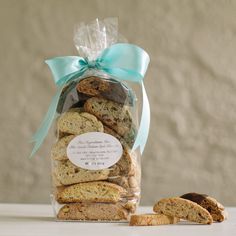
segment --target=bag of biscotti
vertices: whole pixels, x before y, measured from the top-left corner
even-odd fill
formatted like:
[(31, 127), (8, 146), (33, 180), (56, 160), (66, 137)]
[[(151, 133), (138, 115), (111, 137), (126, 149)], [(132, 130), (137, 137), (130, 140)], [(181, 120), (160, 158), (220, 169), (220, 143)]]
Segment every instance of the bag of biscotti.
[(34, 153), (41, 144), (47, 133), (50, 126), (54, 122), (55, 132), (55, 142), (51, 149), (52, 175), (52, 191), (51, 198), (56, 218), (60, 220), (113, 221), (127, 221), (130, 213), (134, 213), (137, 208), (140, 198), (140, 180), (141, 176), (140, 157), (148, 137), (150, 114), (149, 105), (143, 82), (144, 77), (149, 61), (149, 56), (145, 51), (136, 45), (125, 43), (120, 43), (121, 37), (118, 33), (117, 19), (109, 18), (101, 21), (97, 20), (87, 25), (81, 24), (76, 28), (74, 38), (75, 45), (79, 52), (79, 56), (69, 56), (52, 58), (46, 61), (52, 72), (57, 87), (57, 91), (41, 126), (34, 137), (35, 144)]

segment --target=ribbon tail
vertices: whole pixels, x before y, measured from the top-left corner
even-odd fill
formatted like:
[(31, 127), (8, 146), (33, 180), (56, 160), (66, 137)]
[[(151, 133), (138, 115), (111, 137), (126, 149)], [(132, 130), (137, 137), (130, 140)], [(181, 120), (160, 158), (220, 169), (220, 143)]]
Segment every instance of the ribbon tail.
[(35, 143), (32, 151), (30, 155), (30, 158), (35, 155), (35, 154), (43, 142), (48, 132), (55, 117), (57, 106), (60, 96), (61, 93), (64, 86), (59, 86), (61, 87), (58, 87), (57, 91), (53, 98), (45, 117), (44, 118), (40, 126), (36, 132), (33, 136), (31, 142), (33, 142)]
[(148, 99), (147, 95), (143, 82), (141, 82), (142, 91), (143, 97), (142, 112), (141, 117), (140, 124), (136, 139), (132, 149), (132, 151), (139, 147), (140, 147), (140, 151), (142, 155), (143, 152), (148, 138), (150, 123), (150, 108)]

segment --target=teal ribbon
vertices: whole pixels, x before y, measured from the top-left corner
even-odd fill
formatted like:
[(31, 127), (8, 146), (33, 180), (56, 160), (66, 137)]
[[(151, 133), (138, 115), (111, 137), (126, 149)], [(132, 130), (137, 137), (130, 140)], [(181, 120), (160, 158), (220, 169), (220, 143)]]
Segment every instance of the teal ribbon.
[(41, 145), (47, 135), (56, 114), (57, 107), (61, 93), (65, 85), (70, 81), (75, 79), (78, 80), (87, 70), (92, 69), (104, 72), (109, 75), (116, 78), (117, 80), (124, 81), (136, 82), (141, 85), (143, 97), (142, 112), (139, 129), (132, 150), (140, 147), (141, 154), (143, 151), (148, 137), (150, 121), (150, 110), (149, 103), (145, 88), (143, 83), (143, 79), (147, 69), (150, 60), (148, 54), (141, 48), (135, 45), (122, 43), (115, 44), (110, 47), (105, 49), (96, 60), (90, 61), (84, 58), (76, 56), (72, 56), (58, 57), (46, 60), (46, 62), (51, 70), (57, 89), (56, 93), (53, 98), (45, 117), (37, 131), (32, 138), (32, 142), (35, 142), (30, 158), (34, 155)]

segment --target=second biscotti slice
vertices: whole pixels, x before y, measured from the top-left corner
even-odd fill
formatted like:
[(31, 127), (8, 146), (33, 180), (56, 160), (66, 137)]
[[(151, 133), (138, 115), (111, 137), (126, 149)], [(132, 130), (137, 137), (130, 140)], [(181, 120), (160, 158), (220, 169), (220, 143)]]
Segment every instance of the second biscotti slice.
[(216, 199), (209, 196), (205, 194), (193, 193), (189, 193), (182, 195), (181, 198), (187, 199), (194, 202), (198, 204), (207, 210), (211, 215), (214, 221), (220, 222), (224, 221), (227, 217), (227, 214), (225, 210), (223, 205), (216, 200)]
[(141, 214), (139, 215), (132, 215), (130, 219), (130, 226), (153, 226), (170, 224), (174, 224), (179, 222), (179, 218), (165, 215), (163, 214)]
[(56, 199), (59, 203), (66, 203), (87, 202), (96, 202), (115, 203), (119, 201), (126, 192), (123, 188), (115, 184), (110, 183), (105, 181), (98, 181), (94, 182), (91, 182), (75, 184), (67, 187), (58, 188), (58, 191)]
[(161, 213), (169, 216), (176, 217), (198, 223), (203, 224), (211, 224), (213, 221), (212, 217), (208, 211), (199, 205), (193, 202), (192, 201), (177, 197), (173, 197), (171, 198), (166, 198), (162, 199), (155, 204), (153, 208), (154, 212)]

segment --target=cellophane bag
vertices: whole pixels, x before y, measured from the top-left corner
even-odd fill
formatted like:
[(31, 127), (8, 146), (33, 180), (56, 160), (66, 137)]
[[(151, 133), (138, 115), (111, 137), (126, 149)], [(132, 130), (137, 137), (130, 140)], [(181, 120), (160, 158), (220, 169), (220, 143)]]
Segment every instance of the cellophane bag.
[[(59, 220), (98, 221), (127, 221), (131, 213), (136, 211), (140, 198), (140, 180), (141, 176), (140, 161), (140, 149), (132, 150), (137, 134), (140, 114), (138, 109), (142, 105), (140, 85), (122, 80), (91, 67), (83, 75), (68, 82), (63, 89), (57, 107), (57, 117), (55, 121), (55, 142), (51, 148), (52, 178), (52, 192), (51, 196), (55, 217)], [(81, 24), (75, 29), (74, 41), (80, 56), (92, 61), (105, 49), (116, 43), (124, 40), (118, 33), (118, 25), (115, 17), (101, 21), (97, 20), (87, 25)]]

